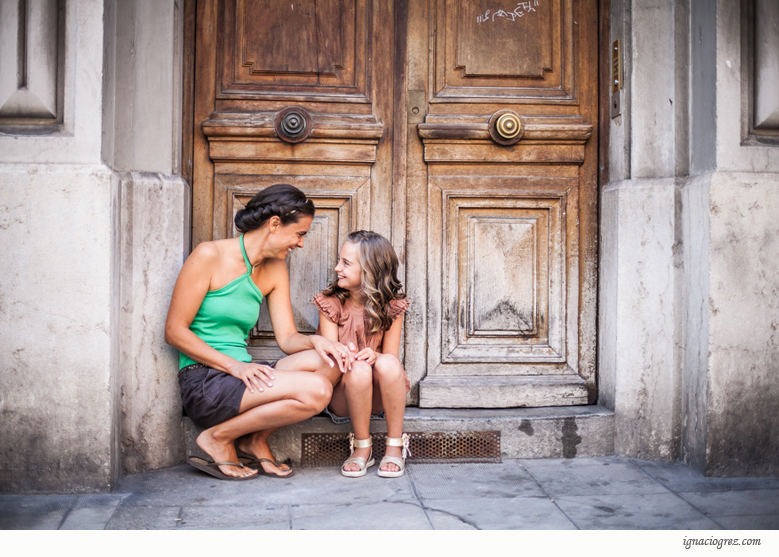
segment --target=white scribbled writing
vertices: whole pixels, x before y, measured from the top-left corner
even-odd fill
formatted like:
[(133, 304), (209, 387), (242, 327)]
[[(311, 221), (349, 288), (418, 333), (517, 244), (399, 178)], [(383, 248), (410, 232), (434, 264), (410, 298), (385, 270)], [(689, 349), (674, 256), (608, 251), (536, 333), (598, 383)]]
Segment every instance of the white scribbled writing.
[(477, 23), (483, 23), (491, 21), (495, 22), (495, 18), (502, 18), (513, 22), (531, 12), (536, 12), (536, 7), (539, 6), (539, 0), (527, 0), (529, 1), (518, 2), (516, 7), (512, 12), (507, 12), (501, 9), (494, 12), (488, 10), (482, 15), (477, 16)]

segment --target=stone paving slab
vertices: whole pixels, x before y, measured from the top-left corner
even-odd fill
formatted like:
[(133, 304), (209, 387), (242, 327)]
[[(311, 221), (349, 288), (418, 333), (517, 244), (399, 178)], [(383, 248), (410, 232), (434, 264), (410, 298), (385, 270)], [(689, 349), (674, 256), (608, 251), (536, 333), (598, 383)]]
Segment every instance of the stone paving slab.
[(422, 500), (435, 499), (486, 498), (543, 496), (544, 492), (518, 460), (505, 460), (502, 464), (479, 463), (451, 464), (409, 464), (409, 474), (413, 481), (417, 493)]
[(715, 516), (768, 515), (779, 515), (779, 488), (770, 490), (752, 490), (717, 492), (684, 492), (679, 495), (707, 515)]
[(85, 495), (80, 496), (60, 527), (63, 530), (103, 530), (111, 518), (124, 497), (121, 495)]
[(310, 505), (291, 508), (292, 522), (292, 528), (307, 530), (313, 529), (364, 530), (393, 530), (397, 529), (412, 530), (431, 530), (432, 526), (426, 514), (418, 502), (400, 501), (369, 504), (327, 505)]
[(739, 530), (779, 530), (779, 515), (761, 515), (757, 516), (729, 516), (713, 517), (712, 519), (726, 529)]
[(184, 508), (181, 514), (181, 520), (179, 527), (183, 529), (218, 529), (241, 530), (287, 530), (291, 529), (289, 506), (283, 506), (272, 508), (259, 507), (256, 505), (248, 507), (204, 506)]
[(382, 478), (377, 475), (378, 462), (369, 469), (365, 476), (358, 478), (348, 478), (341, 475), (339, 467), (306, 468), (298, 469), (295, 476), (289, 480), (295, 484), (291, 490), (277, 485), (276, 481), (260, 477), (257, 482), (262, 482), (264, 493), (264, 500), (270, 503), (281, 503), (293, 505), (318, 505), (326, 502), (332, 505), (376, 503), (380, 501), (395, 502), (416, 500), (408, 473), (399, 478)]
[(613, 457), (601, 457), (599, 458), (524, 460), (520, 461), (550, 497), (587, 495), (668, 493), (667, 489), (630, 460)]
[(673, 493), (638, 494), (634, 493), (614, 494), (557, 497), (553, 500), (579, 528), (588, 530), (637, 529), (681, 530), (685, 529), (704, 530), (720, 529), (720, 526)]
[(68, 512), (75, 503), (78, 497), (77, 495), (1, 495), (0, 500), (0, 530), (28, 529), (33, 530), (50, 530), (59, 528)]
[(510, 498), (444, 499), (424, 502), (434, 528), (447, 530), (449, 522), (438, 518), (443, 513), (450, 518), (455, 518), (474, 529), (487, 530), (573, 530), (577, 528), (552, 501), (544, 497), (516, 497)]
[(106, 526), (106, 530), (165, 530), (178, 528), (181, 521), (181, 506), (159, 507), (120, 506), (116, 511)]
[(0, 529), (252, 529), (276, 530), (305, 529), (409, 529), (413, 530), (522, 529), (755, 529), (779, 530), (779, 487), (779, 478), (710, 479), (684, 466), (611, 457), (566, 460), (506, 460), (497, 464), (408, 464), (406, 476), (395, 479), (378, 478), (375, 465), (364, 478), (344, 478), (337, 468), (297, 468), (294, 477), (286, 479), (260, 478), (245, 482), (223, 482), (184, 465), (121, 479), (114, 493), (91, 495), (0, 495)]
[(705, 477), (701, 472), (686, 465), (682, 462), (673, 463), (632, 459), (633, 462), (671, 491), (677, 492), (690, 491), (719, 491), (744, 490), (779, 489), (779, 478), (774, 477), (754, 478), (723, 478)]

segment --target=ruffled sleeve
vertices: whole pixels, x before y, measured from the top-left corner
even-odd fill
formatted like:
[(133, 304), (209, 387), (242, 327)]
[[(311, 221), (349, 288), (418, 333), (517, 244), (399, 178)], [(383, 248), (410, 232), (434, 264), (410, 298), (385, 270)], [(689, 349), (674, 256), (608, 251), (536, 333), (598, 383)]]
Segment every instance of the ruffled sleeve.
[(410, 304), (408, 297), (403, 299), (390, 301), (390, 309), (389, 313), (390, 317), (393, 321), (404, 314), (407, 310)]
[(336, 297), (328, 297), (321, 293), (316, 295), (313, 300), (314, 305), (318, 308), (318, 310), (325, 314), (330, 321), (336, 324), (339, 324), (341, 319), (341, 311), (342, 307), (339, 301)]

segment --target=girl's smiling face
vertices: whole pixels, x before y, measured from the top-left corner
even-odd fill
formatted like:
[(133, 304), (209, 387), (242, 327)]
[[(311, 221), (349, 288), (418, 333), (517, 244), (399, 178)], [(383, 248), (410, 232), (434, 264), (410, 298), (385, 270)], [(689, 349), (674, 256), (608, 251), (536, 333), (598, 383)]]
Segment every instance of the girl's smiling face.
[(359, 249), (357, 244), (346, 242), (341, 248), (339, 255), (339, 259), (335, 269), (338, 279), (338, 286), (343, 289), (355, 292), (361, 290), (362, 278), (362, 268), (359, 261)]

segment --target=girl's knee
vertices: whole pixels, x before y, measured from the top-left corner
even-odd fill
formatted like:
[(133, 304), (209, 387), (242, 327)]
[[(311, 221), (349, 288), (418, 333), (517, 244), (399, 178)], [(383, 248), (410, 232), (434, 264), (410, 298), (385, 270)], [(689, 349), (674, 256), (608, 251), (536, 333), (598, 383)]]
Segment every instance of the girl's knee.
[(374, 365), (375, 372), (379, 380), (384, 379), (394, 379), (399, 378), (405, 375), (404, 370), (400, 361), (397, 357), (391, 354), (381, 354), (377, 359)]
[(355, 361), (352, 365), (352, 369), (348, 371), (344, 374), (342, 379), (348, 387), (353, 387), (372, 388), (373, 379), (372, 376), (373, 375), (371, 366), (363, 361)]

